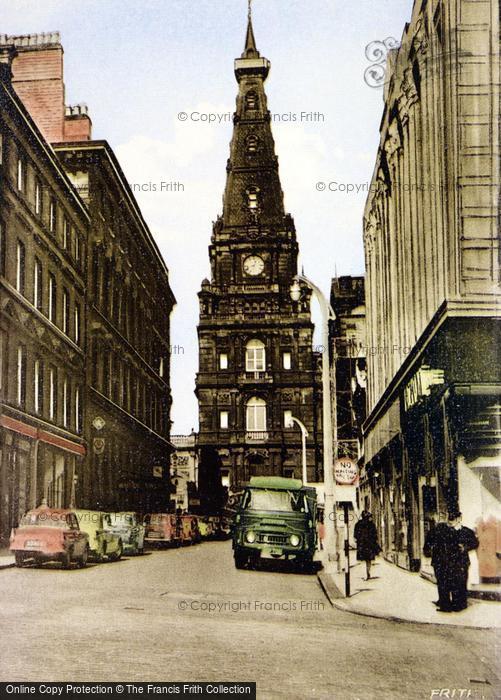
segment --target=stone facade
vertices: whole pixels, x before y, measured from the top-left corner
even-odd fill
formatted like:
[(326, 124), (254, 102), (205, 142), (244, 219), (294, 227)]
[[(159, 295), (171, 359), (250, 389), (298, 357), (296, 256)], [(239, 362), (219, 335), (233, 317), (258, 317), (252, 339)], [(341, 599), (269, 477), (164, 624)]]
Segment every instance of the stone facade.
[(290, 287), (297, 272), (298, 248), (293, 218), (285, 212), (264, 85), (271, 64), (257, 52), (250, 21), (244, 53), (235, 62), (235, 73), (239, 86), (222, 214), (215, 223), (210, 247), (211, 279), (203, 281), (200, 293), (199, 366), (196, 382), (199, 411), (200, 488), (206, 509), (214, 510), (221, 506), (225, 485), (234, 492), (253, 475), (266, 474), (301, 477), (301, 434), (297, 428), (288, 427), (288, 416), (292, 414), (304, 423), (309, 433), (307, 444), (308, 480), (321, 480), (321, 392), (319, 382), (319, 357), (312, 349), (313, 326), (310, 315), (310, 291), (304, 287), (299, 302), (291, 301)]
[[(499, 4), (493, 0), (433, 2), (415, 3), (412, 18), (404, 32), (400, 48), (389, 53), (380, 145), (364, 219), (366, 267), (367, 344), (382, 351), (368, 355), (368, 417), (364, 426), (366, 463), (372, 489), (372, 503), (386, 556), (405, 567), (419, 568), (425, 533), (436, 518), (459, 505), (466, 525), (497, 530), (500, 516), (501, 417), (499, 407), (501, 388), (499, 354), (500, 322), (499, 190), (500, 184), (499, 123)], [(481, 564), (480, 576), (492, 578), (485, 567)]]
[(104, 140), (54, 144), (54, 149), (68, 175), (84, 199), (91, 217), (86, 285), (87, 293), (87, 333), (86, 408), (85, 433), (89, 441), (89, 449), (84, 473), (77, 492), (82, 508), (95, 504), (105, 510), (130, 509), (142, 512), (164, 511), (169, 502), (170, 406), (170, 314), (175, 302), (168, 280), (168, 271), (111, 148)]
[(46, 498), (52, 506), (153, 511), (169, 504), (170, 404), (170, 313), (175, 302), (169, 283), (168, 271), (109, 144), (91, 140), (91, 124), (85, 105), (65, 106), (62, 64), (63, 51), (57, 33), (20, 36), (0, 36), (1, 163), (0, 270), (0, 494), (0, 535), (3, 543), (23, 512)]
[(171, 455), (171, 479), (173, 496), (175, 503), (171, 505), (171, 510), (181, 510), (184, 512), (196, 513), (199, 511), (200, 501), (197, 489), (198, 485), (198, 459), (197, 436), (194, 432), (188, 435), (171, 435), (171, 441), (176, 450)]
[(365, 308), (364, 277), (343, 276), (332, 279), (330, 302), (336, 316), (330, 327), (330, 338), (332, 354), (335, 358), (336, 378), (336, 394), (338, 453), (339, 457), (348, 457), (359, 461), (362, 455), (362, 426), (366, 416), (366, 357), (367, 349), (365, 335)]
[(74, 501), (76, 480), (85, 458), (86, 448), (83, 432), (85, 380), (86, 310), (85, 300), (86, 246), (90, 217), (83, 203), (74, 191), (60, 164), (13, 88), (11, 81), (11, 63), (16, 50), (12, 47), (0, 47), (0, 170), (0, 498), (0, 542), (6, 544), (11, 529), (26, 509), (40, 503), (44, 496), (53, 506), (64, 506)]

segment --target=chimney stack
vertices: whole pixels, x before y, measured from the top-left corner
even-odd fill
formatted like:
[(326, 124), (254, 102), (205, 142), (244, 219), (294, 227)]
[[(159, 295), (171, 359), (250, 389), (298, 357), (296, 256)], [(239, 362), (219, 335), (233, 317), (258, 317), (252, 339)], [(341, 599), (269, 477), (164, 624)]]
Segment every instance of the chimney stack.
[(77, 113), (65, 107), (65, 91), (63, 79), (63, 48), (61, 44), (59, 31), (46, 33), (10, 36), (0, 33), (0, 56), (11, 45), (18, 51), (12, 63), (12, 85), (46, 140), (50, 143), (59, 143), (70, 140), (75, 141), (91, 140), (91, 122), (86, 109)]

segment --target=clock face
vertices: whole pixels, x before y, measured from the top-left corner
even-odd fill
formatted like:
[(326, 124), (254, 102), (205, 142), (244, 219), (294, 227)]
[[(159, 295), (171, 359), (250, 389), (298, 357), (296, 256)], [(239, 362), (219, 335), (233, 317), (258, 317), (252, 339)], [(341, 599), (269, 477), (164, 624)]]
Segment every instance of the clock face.
[(253, 276), (261, 274), (264, 269), (264, 261), (261, 257), (254, 255), (248, 257), (244, 260), (243, 267), (245, 273)]

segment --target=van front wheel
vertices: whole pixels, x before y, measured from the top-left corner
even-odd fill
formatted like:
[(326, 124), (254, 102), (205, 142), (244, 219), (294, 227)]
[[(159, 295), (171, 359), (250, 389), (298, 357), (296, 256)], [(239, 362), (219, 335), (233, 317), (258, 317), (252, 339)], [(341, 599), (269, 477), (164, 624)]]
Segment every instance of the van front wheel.
[(234, 557), (235, 567), (238, 569), (244, 569), (247, 563), (248, 559), (247, 555), (240, 550), (236, 549), (234, 552)]

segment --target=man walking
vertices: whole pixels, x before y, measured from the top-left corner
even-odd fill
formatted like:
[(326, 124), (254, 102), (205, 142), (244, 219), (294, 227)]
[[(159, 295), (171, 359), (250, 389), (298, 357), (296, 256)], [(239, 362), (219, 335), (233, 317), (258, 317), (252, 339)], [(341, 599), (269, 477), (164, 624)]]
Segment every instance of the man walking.
[(356, 524), (354, 530), (354, 535), (357, 545), (357, 560), (366, 562), (366, 580), (370, 579), (371, 564), (375, 557), (381, 550), (378, 541), (376, 526), (372, 520), (372, 515), (369, 511), (363, 510), (360, 520)]
[(469, 562), (468, 551), (478, 548), (478, 541), (474, 532), (469, 528), (461, 526), (461, 514), (456, 510), (449, 512), (448, 523), (440, 522), (428, 532), (423, 549), (424, 555), (430, 557), (437, 581), (438, 595), (437, 608), (443, 612), (456, 612), (467, 608), (467, 585)]

